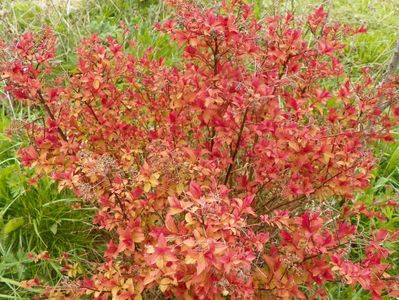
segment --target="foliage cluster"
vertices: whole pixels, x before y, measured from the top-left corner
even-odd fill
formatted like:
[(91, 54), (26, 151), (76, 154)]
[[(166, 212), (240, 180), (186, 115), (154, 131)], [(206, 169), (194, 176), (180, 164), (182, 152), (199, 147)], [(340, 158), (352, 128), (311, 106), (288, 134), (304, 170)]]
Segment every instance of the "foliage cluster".
[(327, 15), (322, 7), (303, 21), (290, 14), (259, 20), (254, 17), (250, 6), (242, 1), (231, 1), (209, 8), (182, 1), (169, 1), (176, 11), (174, 18), (157, 25), (157, 29), (170, 36), (183, 50), (182, 61), (168, 65), (150, 49), (137, 59), (135, 53), (137, 42), (129, 39), (129, 31), (122, 23), (122, 41), (93, 35), (83, 40), (79, 48), (76, 71), (60, 73), (55, 61), (56, 39), (52, 30), (47, 27), (39, 34), (24, 33), (10, 46), (3, 45), (0, 70), (6, 83), (5, 90), (22, 103), (41, 109), (47, 116), (22, 125), (31, 143), (20, 151), (21, 162), (27, 166), (34, 166), (38, 175), (48, 175), (58, 182), (59, 188), (72, 190), (83, 201), (99, 207), (95, 223), (112, 234), (105, 253), (106, 262), (93, 268), (93, 275), (72, 286), (61, 283), (46, 292), (48, 297), (86, 295), (99, 299), (128, 299), (160, 295), (184, 299), (261, 298), (269, 299), (314, 298), (327, 296), (323, 286), (329, 282), (359, 285), (377, 299), (384, 295), (397, 296), (399, 291), (396, 270), (389, 262), (389, 248), (398, 236), (391, 228), (380, 229), (373, 226), (360, 230), (360, 218), (385, 219), (380, 207), (395, 206), (392, 201), (376, 202), (371, 198), (367, 206), (353, 197), (368, 186), (375, 159), (369, 143), (393, 140), (391, 129), (397, 124), (398, 106), (398, 83), (390, 80), (378, 86), (365, 68), (360, 82), (353, 82), (341, 63), (344, 47), (343, 40), (364, 31), (363, 27), (354, 29), (344, 25), (327, 23)]

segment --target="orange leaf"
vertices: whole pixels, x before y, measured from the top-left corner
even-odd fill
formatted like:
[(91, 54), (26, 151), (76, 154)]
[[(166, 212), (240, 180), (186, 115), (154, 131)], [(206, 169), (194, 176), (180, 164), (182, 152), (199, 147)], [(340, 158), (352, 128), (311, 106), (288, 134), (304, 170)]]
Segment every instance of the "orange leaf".
[(198, 256), (197, 263), (197, 275), (199, 275), (205, 270), (207, 266), (207, 262), (203, 254), (201, 254)]

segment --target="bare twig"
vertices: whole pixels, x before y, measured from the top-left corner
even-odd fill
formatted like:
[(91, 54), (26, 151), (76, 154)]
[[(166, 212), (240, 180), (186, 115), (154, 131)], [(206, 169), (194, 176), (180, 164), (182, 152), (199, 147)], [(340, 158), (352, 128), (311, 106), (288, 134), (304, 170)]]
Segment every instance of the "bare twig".
[(399, 40), (397, 40), (395, 46), (393, 53), (392, 59), (389, 65), (386, 73), (383, 80), (385, 82), (392, 78), (395, 74), (395, 73), (399, 66)]
[[(392, 58), (387, 70), (387, 71), (382, 81), (381, 80), (380, 86), (392, 79), (392, 78), (395, 74), (399, 66), (399, 40), (397, 40), (394, 48)], [(379, 107), (382, 111), (392, 104), (391, 100), (386, 102), (380, 103)]]
[(224, 183), (226, 185), (228, 181), (230, 175), (238, 152), (241, 140), (242, 135), (246, 120), (248, 111), (248, 107), (247, 107), (244, 113), (237, 139), (234, 152), (232, 155), (232, 161), (229, 166), (227, 172)]

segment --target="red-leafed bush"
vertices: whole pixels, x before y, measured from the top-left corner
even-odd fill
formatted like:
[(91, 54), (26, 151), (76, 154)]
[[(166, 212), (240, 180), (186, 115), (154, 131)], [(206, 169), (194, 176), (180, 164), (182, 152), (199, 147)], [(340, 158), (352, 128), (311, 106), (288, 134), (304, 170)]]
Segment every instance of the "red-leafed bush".
[(380, 217), (374, 210), (354, 201), (354, 194), (366, 188), (375, 160), (368, 144), (381, 140), (391, 140), (390, 129), (397, 124), (394, 114), (399, 98), (397, 82), (374, 83), (365, 69), (362, 80), (351, 81), (340, 60), (344, 46), (341, 39), (362, 32), (339, 24), (327, 24), (325, 11), (321, 8), (304, 20), (298, 20), (291, 14), (259, 20), (254, 18), (248, 5), (238, 0), (223, 3), (217, 8), (203, 9), (187, 1), (172, 1), (177, 17), (155, 27), (177, 42), (184, 51), (179, 65), (168, 66), (149, 51), (141, 59), (133, 56), (134, 42), (119, 44), (113, 37), (103, 41), (95, 35), (83, 40), (78, 50), (77, 72), (54, 76), (55, 37), (49, 28), (38, 34), (24, 33), (10, 49), (3, 46), (3, 53), (12, 53), (0, 64), (6, 90), (16, 99), (42, 109), (47, 118), (25, 125), (32, 144), (19, 152), (24, 165), (34, 166), (38, 174), (49, 174), (59, 183), (59, 187), (72, 189), (82, 200), (96, 203), (99, 209), (94, 222), (114, 236), (107, 244), (104, 262), (74, 290), (54, 289), (49, 294), (89, 295), (96, 299), (139, 299), (146, 296), (153, 300), (161, 292), (165, 298), (190, 299), (221, 299), (226, 296), (233, 299), (314, 299), (327, 296), (323, 285), (329, 282), (360, 285), (376, 299), (387, 294), (398, 295), (398, 280), (387, 262), (389, 252), (383, 244), (396, 238), (396, 234), (383, 230), (361, 233), (353, 220), (362, 216)]

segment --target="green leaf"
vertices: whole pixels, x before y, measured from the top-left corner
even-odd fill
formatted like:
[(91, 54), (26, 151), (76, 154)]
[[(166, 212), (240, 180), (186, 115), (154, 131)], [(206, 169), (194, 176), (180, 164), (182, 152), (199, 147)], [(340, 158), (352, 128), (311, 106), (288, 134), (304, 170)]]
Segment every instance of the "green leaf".
[(327, 102), (326, 105), (328, 108), (332, 108), (336, 107), (336, 98), (332, 98), (334, 97), (330, 98)]
[(58, 229), (58, 225), (59, 224), (55, 223), (50, 227), (50, 231), (55, 235), (56, 235)]
[(34, 230), (37, 236), (43, 244), (47, 247), (47, 246), (39, 232), (37, 223), (38, 223), (37, 219), (34, 219), (32, 223), (33, 223)]
[(385, 174), (388, 175), (391, 173), (398, 164), (399, 160), (399, 145), (398, 145), (392, 154), (389, 160), (385, 170)]
[(24, 220), (23, 217), (16, 217), (18, 218), (14, 218), (8, 221), (6, 225), (4, 226), (3, 231), (4, 234), (8, 234), (16, 230), (24, 224)]

